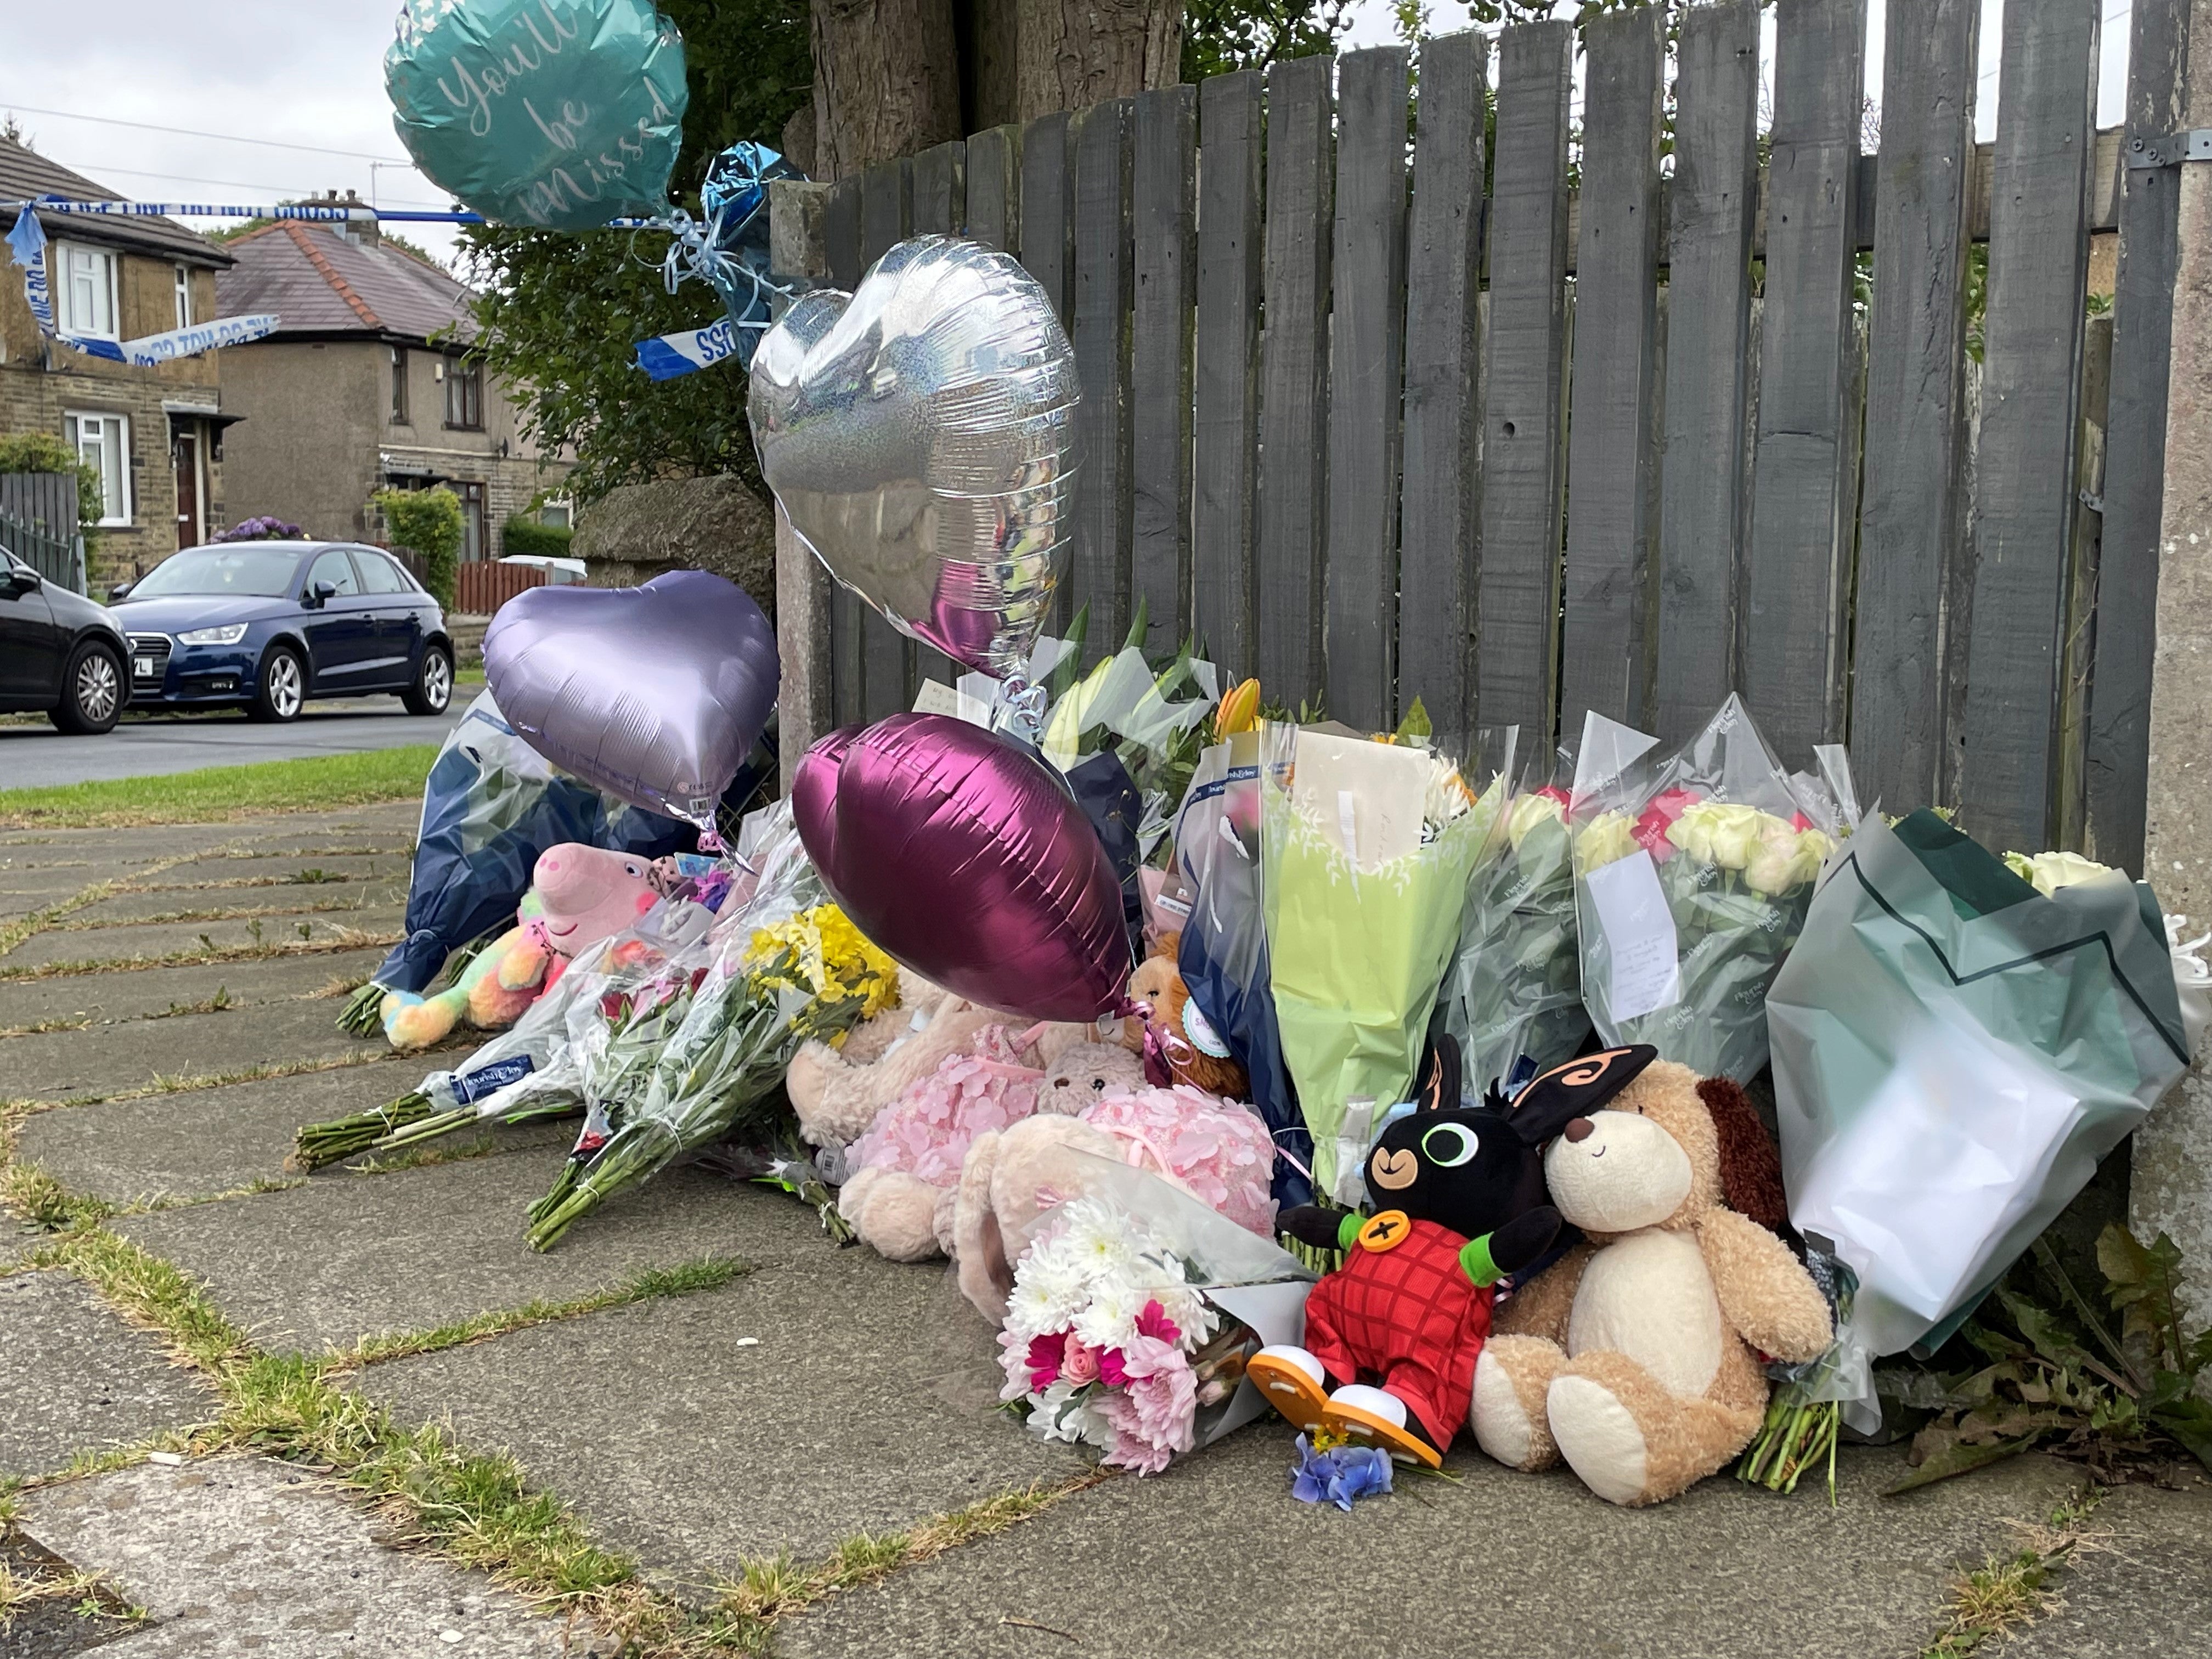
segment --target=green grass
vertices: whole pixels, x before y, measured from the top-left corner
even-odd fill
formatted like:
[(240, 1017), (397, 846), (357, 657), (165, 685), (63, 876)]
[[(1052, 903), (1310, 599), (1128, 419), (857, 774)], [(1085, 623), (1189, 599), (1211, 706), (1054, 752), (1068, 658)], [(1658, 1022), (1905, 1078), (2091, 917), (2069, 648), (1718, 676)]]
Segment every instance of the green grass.
[(100, 828), (229, 821), (253, 814), (321, 810), (419, 797), (438, 750), (434, 744), (419, 744), (379, 750), (204, 769), (173, 775), (0, 791), (0, 828)]
[(2112, 1533), (2091, 1528), (2087, 1522), (2104, 1497), (2104, 1490), (2092, 1484), (2056, 1506), (2044, 1522), (2009, 1522), (2020, 1535), (2019, 1547), (2009, 1554), (1989, 1556), (1982, 1567), (1958, 1575), (1950, 1585), (1946, 1627), (1922, 1651), (1921, 1659), (1964, 1659), (2002, 1641), (2018, 1630), (2062, 1610), (2065, 1602), (2052, 1586), (2060, 1575), (2080, 1554), (2108, 1549)]

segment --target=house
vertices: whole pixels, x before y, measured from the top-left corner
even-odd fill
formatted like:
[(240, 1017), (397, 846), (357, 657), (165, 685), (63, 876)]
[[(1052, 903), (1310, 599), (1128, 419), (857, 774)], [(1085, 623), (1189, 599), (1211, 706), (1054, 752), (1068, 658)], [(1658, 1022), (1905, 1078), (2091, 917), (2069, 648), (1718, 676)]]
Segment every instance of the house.
[[(222, 398), (220, 351), (143, 368), (96, 358), (41, 335), (25, 297), (20, 272), (0, 252), (0, 432), (46, 431), (62, 435), (100, 472), (102, 494), (100, 531), (92, 556), (92, 590), (142, 572), (177, 548), (201, 542), (225, 524), (224, 453), (227, 429), (240, 417)], [(229, 254), (187, 228), (161, 217), (42, 214), (49, 286), (58, 330), (120, 342), (210, 320), (218, 315), (217, 275), (231, 264)], [(126, 199), (17, 143), (0, 138), (0, 198)]]
[(379, 489), (449, 487), (461, 498), (465, 523), (464, 562), (501, 556), (505, 520), (557, 485), (567, 466), (556, 458), (542, 466), (538, 449), (520, 433), (514, 405), (463, 349), (475, 331), (466, 288), (434, 264), (381, 235), (373, 222), (334, 225), (283, 221), (252, 228), (224, 245), (234, 260), (216, 285), (225, 313), (276, 313), (282, 320), (274, 335), (225, 350), (228, 405), (248, 418), (229, 444), (225, 477), (234, 518), (272, 514), (319, 537), (383, 539), (371, 496)]

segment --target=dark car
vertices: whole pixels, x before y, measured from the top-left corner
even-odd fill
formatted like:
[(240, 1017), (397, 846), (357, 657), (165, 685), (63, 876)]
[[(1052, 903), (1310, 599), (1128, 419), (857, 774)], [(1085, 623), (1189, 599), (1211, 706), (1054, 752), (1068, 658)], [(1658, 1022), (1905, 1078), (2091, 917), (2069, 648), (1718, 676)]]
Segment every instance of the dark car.
[(112, 728), (129, 696), (124, 669), (128, 650), (117, 618), (93, 600), (43, 580), (37, 572), (0, 547), (0, 712), (44, 711), (60, 731), (77, 734), (101, 734)]
[(109, 598), (129, 645), (132, 703), (186, 707), (243, 703), (256, 720), (294, 720), (307, 699), (399, 692), (412, 714), (434, 715), (447, 709), (453, 685), (453, 658), (441, 607), (400, 563), (378, 549), (350, 544), (268, 540), (203, 546), (178, 550), (139, 581), (114, 588)]

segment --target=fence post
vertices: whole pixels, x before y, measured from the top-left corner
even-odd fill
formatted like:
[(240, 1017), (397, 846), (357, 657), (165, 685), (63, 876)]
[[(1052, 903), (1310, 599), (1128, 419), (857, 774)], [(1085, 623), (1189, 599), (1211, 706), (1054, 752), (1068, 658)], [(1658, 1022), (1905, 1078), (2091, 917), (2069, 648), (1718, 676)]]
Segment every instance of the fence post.
[[(781, 670), (779, 703), (780, 776), (782, 791), (787, 794), (797, 764), (811, 744), (832, 726), (830, 611), (832, 582), (827, 572), (798, 538), (780, 506), (775, 510), (775, 623)], [(771, 273), (781, 281), (825, 281), (829, 271), (824, 212), (829, 185), (780, 180), (770, 184)]]
[[(2205, 735), (2212, 719), (2212, 689), (2201, 667), (2212, 646), (2212, 159), (2179, 163), (2176, 276), (2173, 285), (2156, 595), (2156, 640), (2150, 685), (2148, 779), (2143, 872), (2167, 910), (2186, 913), (2200, 932), (2212, 915), (2212, 820), (2202, 809), (2212, 761)], [(2139, 1237), (2167, 1231), (2197, 1270), (2187, 1288), (2197, 1323), (2212, 1317), (2212, 1281), (2201, 1269), (2212, 1256), (2212, 1068), (2200, 1061), (2163, 1101), (2135, 1139), (2130, 1214)], [(2163, 0), (2175, 8), (2181, 130), (2212, 126), (2212, 0)]]

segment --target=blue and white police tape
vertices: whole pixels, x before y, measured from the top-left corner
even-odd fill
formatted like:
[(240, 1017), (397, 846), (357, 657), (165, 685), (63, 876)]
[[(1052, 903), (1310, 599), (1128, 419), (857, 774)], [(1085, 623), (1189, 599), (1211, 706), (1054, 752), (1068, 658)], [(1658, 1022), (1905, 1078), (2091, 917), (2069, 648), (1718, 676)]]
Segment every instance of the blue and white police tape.
[(742, 365), (749, 362), (751, 346), (741, 330), (768, 327), (767, 322), (737, 324), (726, 318), (697, 330), (679, 331), (635, 343), (635, 364), (656, 381), (680, 377), (734, 358)]
[(140, 367), (148, 367), (263, 338), (276, 330), (281, 319), (272, 313), (234, 316), (123, 342), (71, 334), (59, 335), (64, 342), (89, 356)]

